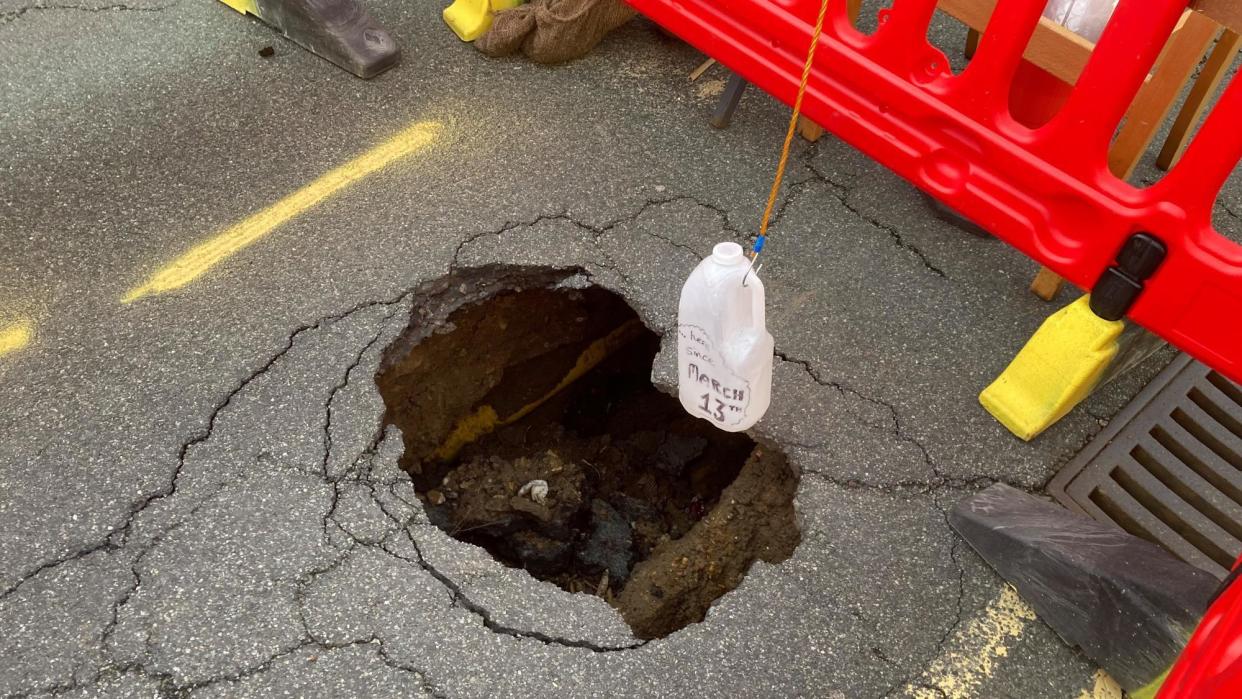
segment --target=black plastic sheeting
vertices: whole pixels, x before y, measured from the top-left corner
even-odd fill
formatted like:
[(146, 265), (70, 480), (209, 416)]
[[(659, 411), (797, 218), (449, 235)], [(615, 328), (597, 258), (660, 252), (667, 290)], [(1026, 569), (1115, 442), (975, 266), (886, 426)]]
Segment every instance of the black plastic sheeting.
[(1219, 583), (1217, 577), (1181, 561), (1160, 547), (1109, 524), (1098, 522), (1003, 484), (997, 484), (959, 503), (950, 515), (950, 524), (1032, 607), (1040, 618), (1068, 643), (1078, 647), (1130, 692), (1153, 682), (1172, 665), (1198, 623)]

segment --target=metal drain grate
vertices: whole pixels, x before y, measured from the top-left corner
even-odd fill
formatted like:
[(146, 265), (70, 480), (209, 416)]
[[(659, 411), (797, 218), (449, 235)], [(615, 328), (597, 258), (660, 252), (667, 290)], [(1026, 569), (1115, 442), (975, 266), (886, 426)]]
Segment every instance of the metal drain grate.
[(1107, 521), (1162, 546), (1189, 563), (1223, 578), (1242, 551), (1242, 388), (1202, 364), (1183, 354), (1146, 387), (1090, 444), (1050, 481), (1049, 491), (1061, 504), (1101, 521)]

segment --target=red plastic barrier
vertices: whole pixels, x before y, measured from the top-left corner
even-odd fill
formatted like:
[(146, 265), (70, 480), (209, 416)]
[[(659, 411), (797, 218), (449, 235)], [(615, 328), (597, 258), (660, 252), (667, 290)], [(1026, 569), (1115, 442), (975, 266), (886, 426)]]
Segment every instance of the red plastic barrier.
[[(846, 13), (846, 0), (832, 0), (802, 111), (811, 119), (1080, 287), (1091, 289), (1130, 235), (1145, 230), (1168, 245), (1169, 254), (1127, 315), (1235, 381), (1242, 382), (1242, 249), (1215, 231), (1211, 219), (1214, 199), (1242, 156), (1242, 80), (1233, 80), (1177, 165), (1157, 185), (1140, 190), (1111, 175), (1106, 161), (1111, 137), (1187, 5), (1187, 0), (1121, 0), (1065, 107), (1046, 125), (1034, 131), (1014, 121), (1008, 110), (1010, 83), (1047, 0), (999, 0), (973, 60), (961, 75), (952, 75), (946, 57), (925, 38), (936, 0), (895, 0), (892, 9), (880, 12), (880, 29), (870, 37), (855, 30)], [(793, 103), (820, 0), (628, 0), (636, 9), (784, 102)]]
[[(1158, 695), (1158, 699), (1235, 699), (1242, 696), (1242, 579), (1231, 584), (1215, 601), (1166, 679)], [(1234, 569), (1242, 565), (1240, 558)]]

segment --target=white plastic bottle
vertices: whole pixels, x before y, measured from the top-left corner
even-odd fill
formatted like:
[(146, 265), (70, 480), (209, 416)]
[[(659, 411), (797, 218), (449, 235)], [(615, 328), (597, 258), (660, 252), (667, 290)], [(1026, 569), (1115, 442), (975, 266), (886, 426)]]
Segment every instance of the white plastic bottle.
[(749, 262), (740, 245), (732, 242), (716, 244), (711, 256), (704, 259), (691, 274), (683, 287), (679, 307), (678, 342), (679, 394), (682, 405), (691, 414), (710, 421), (722, 430), (733, 432), (749, 429), (764, 415), (770, 404), (774, 341), (765, 328), (765, 301), (763, 284), (752, 270), (748, 277)]

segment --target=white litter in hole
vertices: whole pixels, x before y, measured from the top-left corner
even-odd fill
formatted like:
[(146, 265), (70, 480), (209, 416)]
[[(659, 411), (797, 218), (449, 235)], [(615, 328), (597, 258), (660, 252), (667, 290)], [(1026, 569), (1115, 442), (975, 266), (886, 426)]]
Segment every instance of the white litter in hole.
[(528, 496), (535, 502), (539, 504), (544, 504), (549, 491), (548, 483), (544, 480), (540, 479), (529, 481), (518, 490), (518, 496)]

